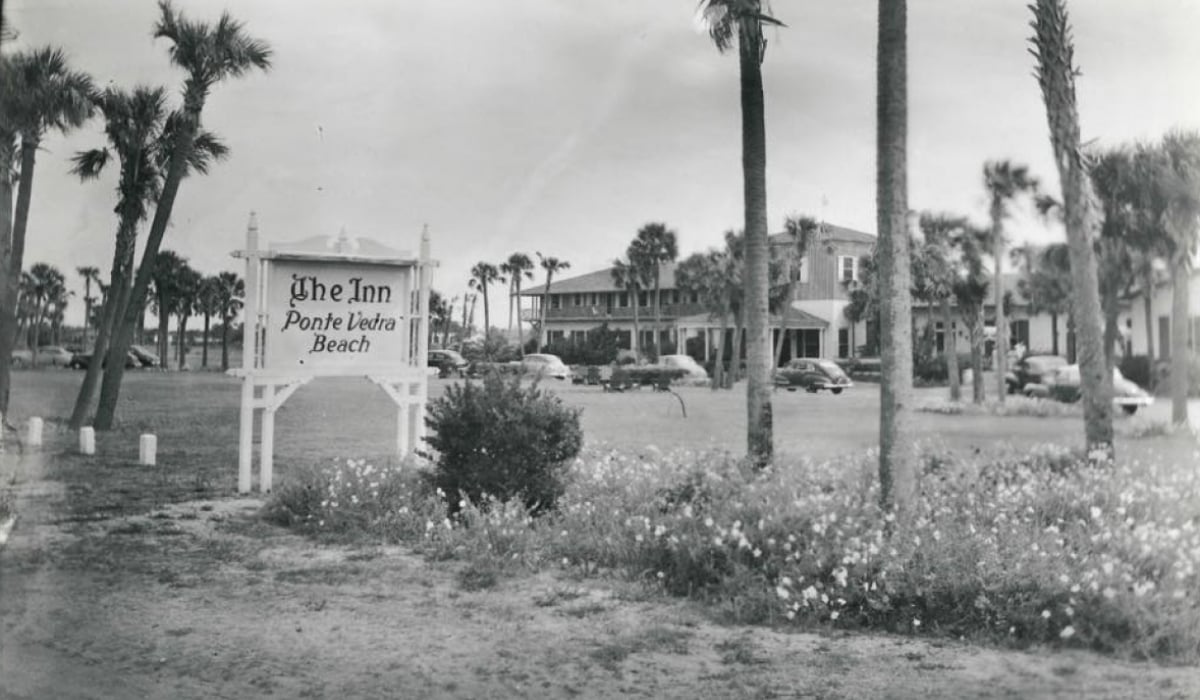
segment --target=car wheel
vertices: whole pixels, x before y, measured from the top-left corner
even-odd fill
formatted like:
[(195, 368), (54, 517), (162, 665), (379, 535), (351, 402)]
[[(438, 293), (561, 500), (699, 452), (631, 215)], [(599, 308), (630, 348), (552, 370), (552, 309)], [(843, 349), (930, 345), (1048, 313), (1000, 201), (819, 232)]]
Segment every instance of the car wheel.
[(1134, 415), (1138, 409), (1138, 405), (1125, 405), (1121, 407), (1127, 415)]
[(831, 388), (831, 393), (835, 395), (839, 395), (844, 390), (841, 388)]

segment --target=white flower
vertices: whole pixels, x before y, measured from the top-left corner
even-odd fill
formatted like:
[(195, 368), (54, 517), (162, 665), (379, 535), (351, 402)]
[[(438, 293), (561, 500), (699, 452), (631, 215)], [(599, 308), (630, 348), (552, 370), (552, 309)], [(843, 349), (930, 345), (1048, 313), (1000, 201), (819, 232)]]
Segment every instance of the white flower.
[(780, 585), (775, 588), (777, 595), (780, 599), (786, 600), (790, 598), (790, 591), (784, 586)]
[(838, 611), (832, 611), (830, 614), (830, 619), (833, 620), (837, 620), (840, 614)]
[(802, 591), (802, 595), (804, 600), (808, 601), (815, 600), (819, 595), (817, 591), (814, 587), (810, 585)]
[(1071, 638), (1075, 633), (1073, 626), (1069, 625), (1060, 630), (1059, 637), (1064, 640)]
[(1041, 614), (1042, 619), (1048, 619), (1051, 617), (1051, 613), (1048, 609), (1044, 609)]

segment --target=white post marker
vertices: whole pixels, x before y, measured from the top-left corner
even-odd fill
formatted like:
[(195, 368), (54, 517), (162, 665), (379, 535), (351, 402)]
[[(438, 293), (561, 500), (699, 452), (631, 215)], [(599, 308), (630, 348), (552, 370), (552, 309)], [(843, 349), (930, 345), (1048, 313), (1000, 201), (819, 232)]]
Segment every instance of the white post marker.
[(139, 464), (146, 466), (154, 466), (156, 463), (156, 436), (152, 434), (141, 434), (139, 442)]
[(43, 420), (39, 417), (32, 417), (28, 420), (27, 431), (27, 438), (26, 443), (30, 446), (36, 447), (42, 445), (43, 441)]
[(80, 428), (79, 439), (79, 450), (82, 455), (95, 455), (95, 432), (93, 427), (88, 426)]
[(252, 211), (249, 216), (246, 240), (246, 264), (243, 339), (243, 382), (240, 415), (238, 493), (250, 493), (252, 486), (254, 409), (255, 382), (252, 372), (256, 367), (259, 335), (257, 329), (260, 290), (259, 285), (258, 228), (256, 214)]

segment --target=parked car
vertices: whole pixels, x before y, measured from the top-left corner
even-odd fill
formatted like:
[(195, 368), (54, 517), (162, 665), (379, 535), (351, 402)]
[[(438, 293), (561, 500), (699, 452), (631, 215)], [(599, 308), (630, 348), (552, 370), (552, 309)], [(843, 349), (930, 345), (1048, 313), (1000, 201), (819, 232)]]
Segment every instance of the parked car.
[(795, 358), (774, 372), (775, 386), (793, 391), (801, 387), (812, 394), (825, 388), (835, 395), (854, 385), (847, 374), (835, 362), (825, 359)]
[(14, 348), (12, 352), (10, 363), (12, 367), (27, 367), (32, 365), (32, 353), (29, 349), (23, 348)]
[[(67, 367), (74, 369), (87, 369), (90, 364), (92, 357), (92, 352), (83, 352), (81, 353), (75, 353), (67, 365)], [(141, 361), (131, 352), (126, 354), (125, 368), (137, 368), (142, 366)]]
[(132, 345), (129, 351), (131, 355), (135, 357), (141, 367), (161, 367), (161, 360), (158, 354), (148, 347), (139, 345)]
[(1042, 384), (1044, 379), (1049, 372), (1068, 364), (1067, 358), (1055, 355), (1029, 355), (1018, 361), (1006, 375), (1006, 382), (1009, 393), (1021, 393), (1027, 384)]
[(447, 377), (453, 374), (464, 376), (470, 364), (461, 354), (456, 351), (448, 349), (430, 349), (428, 353), (427, 366), (437, 368), (439, 377)]
[[(1024, 393), (1028, 396), (1056, 399), (1071, 402), (1078, 400), (1080, 396), (1081, 382), (1079, 364), (1061, 366), (1053, 370), (1046, 375), (1043, 383), (1025, 385)], [(1153, 404), (1155, 398), (1133, 382), (1124, 377), (1118, 368), (1113, 368), (1114, 397), (1112, 402), (1126, 413), (1132, 415), (1141, 407)]]
[(570, 369), (558, 356), (550, 354), (526, 354), (519, 362), (522, 373), (534, 374), (539, 376), (550, 377), (561, 380), (570, 380), (572, 373)]
[(683, 370), (685, 373), (684, 377), (689, 380), (709, 380), (708, 372), (695, 359), (688, 355), (684, 354), (660, 355), (658, 363), (659, 365), (669, 369), (674, 369)]
[(37, 355), (37, 365), (43, 366), (65, 367), (71, 360), (72, 354), (61, 346), (53, 345), (39, 347)]

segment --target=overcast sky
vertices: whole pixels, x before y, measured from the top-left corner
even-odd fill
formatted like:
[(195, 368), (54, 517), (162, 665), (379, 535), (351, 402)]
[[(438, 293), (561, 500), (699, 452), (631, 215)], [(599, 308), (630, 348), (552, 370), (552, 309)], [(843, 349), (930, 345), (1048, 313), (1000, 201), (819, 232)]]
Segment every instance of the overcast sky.
[[(164, 247), (176, 250), (204, 273), (243, 269), (228, 253), (242, 245), (248, 212), (257, 210), (263, 240), (284, 241), (347, 232), (413, 250), (427, 222), (440, 267), (433, 286), (451, 296), (462, 294), (473, 262), (499, 262), (515, 251), (541, 252), (569, 260), (574, 274), (607, 266), (645, 222), (662, 221), (677, 230), (683, 255), (719, 243), (723, 230), (741, 225), (740, 119), (736, 55), (719, 55), (695, 19), (696, 0), (436, 0), (237, 0), (183, 0), (177, 5), (195, 19), (215, 20), (225, 6), (274, 49), (272, 70), (215, 87), (204, 113), (205, 126), (223, 136), (233, 153), (206, 176), (184, 181)], [(1006, 158), (1025, 164), (1057, 189), (1044, 112), (1027, 48), (1029, 13), (1024, 0), (910, 0), (909, 7), (909, 205), (985, 217), (981, 172), (985, 159)], [(777, 231), (788, 213), (806, 213), (874, 233), (874, 71), (876, 2), (774, 0), (774, 14), (789, 27), (769, 32), (765, 76), (769, 221)], [(1078, 82), (1083, 138), (1107, 144), (1158, 137), (1171, 127), (1200, 128), (1200, 3), (1190, 0), (1078, 0), (1070, 3), (1082, 76)], [(100, 83), (165, 85), (176, 101), (184, 76), (167, 62), (167, 43), (150, 36), (157, 12), (154, 0), (5, 0), (5, 12), (21, 36), (14, 48), (58, 44)], [(59, 265), (83, 295), (75, 267), (93, 263), (109, 274), (115, 225), (113, 177), (82, 185), (68, 173), (71, 154), (104, 142), (100, 118), (68, 137), (49, 136), (38, 158), (26, 261)], [(1019, 220), (1014, 238), (1041, 241), (1062, 234)], [(67, 318), (81, 321), (81, 301)]]

